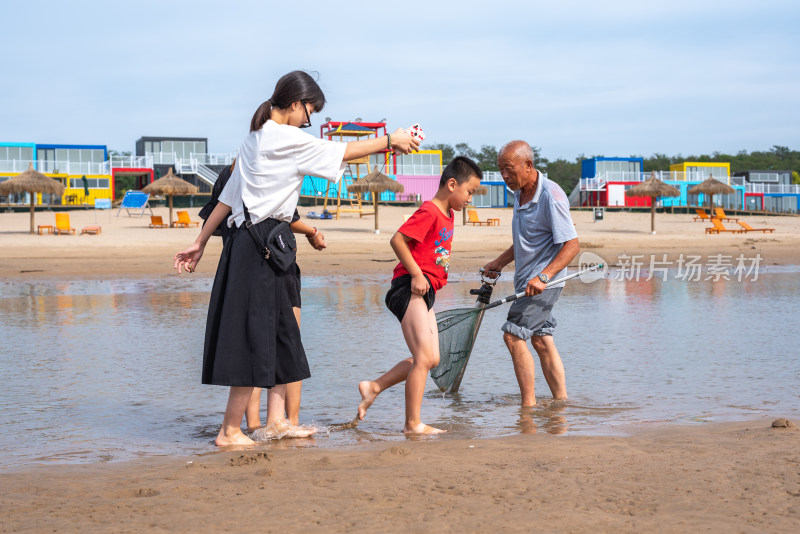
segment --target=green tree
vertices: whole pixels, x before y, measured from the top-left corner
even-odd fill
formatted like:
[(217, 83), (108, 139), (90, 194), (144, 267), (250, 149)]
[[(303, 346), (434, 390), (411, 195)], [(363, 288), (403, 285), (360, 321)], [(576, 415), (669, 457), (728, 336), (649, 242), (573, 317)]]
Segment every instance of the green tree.
[(477, 162), (480, 168), (484, 171), (498, 171), (497, 161), (498, 151), (496, 147), (489, 145), (482, 145), (480, 151), (477, 155)]
[(455, 145), (456, 155), (461, 156), (465, 156), (477, 161), (477, 152), (468, 145), (468, 143), (462, 142)]

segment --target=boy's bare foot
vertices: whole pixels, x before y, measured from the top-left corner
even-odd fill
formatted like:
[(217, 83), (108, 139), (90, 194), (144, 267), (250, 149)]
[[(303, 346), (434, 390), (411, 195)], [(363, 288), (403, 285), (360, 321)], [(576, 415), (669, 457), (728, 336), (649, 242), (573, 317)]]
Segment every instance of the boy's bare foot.
[(242, 433), (240, 429), (238, 429), (238, 433), (234, 430), (227, 434), (224, 429), (221, 429), (215, 441), (216, 445), (221, 447), (230, 446), (234, 446), (251, 445), (255, 443), (254, 441)]
[(358, 419), (363, 420), (368, 409), (374, 401), (380, 392), (376, 383), (371, 381), (363, 381), (359, 383), (358, 387), (362, 400), (358, 406)]
[(412, 426), (406, 425), (403, 431), (406, 434), (435, 434), (448, 432), (446, 430), (438, 429), (430, 426), (423, 423), (418, 423), (420, 424)]

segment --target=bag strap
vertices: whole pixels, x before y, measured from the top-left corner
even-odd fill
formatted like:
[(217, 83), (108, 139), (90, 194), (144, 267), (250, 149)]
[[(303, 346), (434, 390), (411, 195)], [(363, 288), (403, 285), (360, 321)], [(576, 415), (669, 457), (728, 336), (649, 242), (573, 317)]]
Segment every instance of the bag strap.
[(261, 256), (263, 256), (267, 261), (272, 253), (266, 243), (257, 235), (256, 231), (252, 228), (253, 224), (247, 208), (243, 203), (245, 222), (245, 226), (251, 236), (258, 251)]

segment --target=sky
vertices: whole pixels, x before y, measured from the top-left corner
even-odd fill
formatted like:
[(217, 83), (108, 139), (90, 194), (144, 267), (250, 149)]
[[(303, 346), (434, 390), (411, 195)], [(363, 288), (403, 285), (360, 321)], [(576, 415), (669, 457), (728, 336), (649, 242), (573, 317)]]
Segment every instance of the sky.
[(3, 80), (0, 84), (0, 142), (100, 144), (119, 151), (134, 151), (136, 139), (145, 136), (208, 137), (210, 153), (225, 153), (236, 149), (247, 134), (252, 112), (271, 94), (278, 77), (296, 68), (315, 73), (329, 104), (312, 118), (312, 134), (325, 119), (387, 121), (390, 130), (419, 122), (430, 143), (500, 146), (513, 139), (526, 139), (550, 159), (585, 156), (688, 155), (768, 150), (774, 145), (800, 148), (800, 2), (727, 0), (503, 2), (471, 1), (387, 2), (335, 1), (149, 1), (126, 2), (7, 0), (3, 4)]

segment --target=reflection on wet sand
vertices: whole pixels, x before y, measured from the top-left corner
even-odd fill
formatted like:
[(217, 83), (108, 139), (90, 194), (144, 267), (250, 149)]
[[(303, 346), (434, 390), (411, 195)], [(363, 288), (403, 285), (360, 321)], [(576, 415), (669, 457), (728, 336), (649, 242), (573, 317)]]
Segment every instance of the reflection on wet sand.
[(562, 415), (567, 405), (568, 401), (548, 400), (550, 401), (540, 401), (537, 406), (523, 407), (519, 407), (519, 415), (516, 424), (516, 428), (523, 434), (532, 434), (537, 432), (540, 428), (549, 434), (558, 435), (566, 433), (569, 427), (566, 417)]

